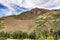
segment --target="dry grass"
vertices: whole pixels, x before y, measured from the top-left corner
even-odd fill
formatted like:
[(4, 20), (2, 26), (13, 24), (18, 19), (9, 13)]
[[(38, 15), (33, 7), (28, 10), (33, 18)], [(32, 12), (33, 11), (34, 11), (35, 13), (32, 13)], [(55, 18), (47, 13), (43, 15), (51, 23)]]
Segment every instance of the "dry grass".
[(18, 31), (29, 32), (33, 30), (35, 25), (35, 24), (34, 20), (21, 20), (15, 19), (11, 17), (7, 17), (7, 19), (6, 17), (4, 21), (3, 19), (3, 23), (5, 28), (3, 29), (2, 30), (10, 32)]

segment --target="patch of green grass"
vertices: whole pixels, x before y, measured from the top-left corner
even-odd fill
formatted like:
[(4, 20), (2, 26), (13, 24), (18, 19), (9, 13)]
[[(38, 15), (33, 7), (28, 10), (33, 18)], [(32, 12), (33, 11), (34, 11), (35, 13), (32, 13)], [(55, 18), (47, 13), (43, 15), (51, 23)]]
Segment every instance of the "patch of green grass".
[(38, 40), (46, 40), (42, 35)]
[(4, 27), (3, 23), (0, 23), (0, 29), (4, 28)]
[(48, 38), (47, 36), (47, 40), (54, 40), (53, 36), (49, 36)]
[(20, 20), (28, 19), (32, 19), (34, 17), (32, 15), (28, 14), (22, 14), (14, 16), (15, 19), (22, 19)]
[(48, 36), (47, 39), (46, 38), (42, 36), (42, 38), (41, 36), (38, 40), (54, 40), (54, 37), (52, 36)]

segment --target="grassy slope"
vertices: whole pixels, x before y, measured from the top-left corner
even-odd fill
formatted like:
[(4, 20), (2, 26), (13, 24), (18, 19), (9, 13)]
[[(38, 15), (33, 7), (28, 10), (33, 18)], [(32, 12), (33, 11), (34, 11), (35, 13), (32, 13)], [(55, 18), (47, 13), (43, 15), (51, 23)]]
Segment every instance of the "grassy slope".
[[(46, 25), (48, 24), (48, 21), (52, 20), (53, 19), (53, 16), (51, 14), (55, 15), (55, 14), (60, 14), (59, 10), (56, 10), (54, 11), (52, 10), (53, 11), (45, 10), (45, 9), (38, 9), (38, 8), (36, 8), (29, 11), (21, 13), (20, 15), (13, 15), (13, 16), (3, 17), (3, 19), (2, 18), (0, 19), (1, 22), (1, 19), (2, 19), (2, 22), (4, 25), (5, 28), (1, 30), (4, 30), (4, 31), (19, 31), (20, 30), (20, 31), (24, 31), (24, 32), (31, 32), (32, 30), (34, 30), (35, 27), (35, 19), (40, 18), (40, 16), (43, 16), (43, 17), (41, 17), (42, 19), (46, 17), (48, 18), (48, 21), (46, 21), (46, 23), (45, 23)], [(50, 18), (46, 16), (50, 16)], [(60, 18), (60, 17), (59, 18)], [(51, 18), (51, 19), (50, 18)], [(60, 21), (59, 21), (60, 22)], [(41, 23), (41, 22), (40, 22)], [(50, 23), (50, 22), (49, 23)], [(49, 25), (48, 25), (49, 26)], [(42, 27), (43, 28), (43, 27)]]
[(25, 12), (21, 13), (20, 15), (16, 15), (5, 17), (1, 18), (0, 22), (1, 20), (1, 23), (3, 23), (5, 28), (1, 30), (8, 31), (17, 31), (22, 30), (20, 31), (28, 32), (32, 31), (35, 27), (35, 23), (34, 18), (35, 20), (36, 16), (40, 14), (40, 10), (39, 13), (37, 13), (35, 12), (41, 9), (32, 9), (32, 10)]
[(36, 26), (37, 31), (40, 30), (42, 30), (43, 33), (44, 30), (49, 31), (50, 31), (51, 27), (54, 31), (56, 31), (60, 30), (60, 10), (53, 10), (51, 11), (39, 16), (39, 18), (38, 16), (36, 20), (37, 28)]

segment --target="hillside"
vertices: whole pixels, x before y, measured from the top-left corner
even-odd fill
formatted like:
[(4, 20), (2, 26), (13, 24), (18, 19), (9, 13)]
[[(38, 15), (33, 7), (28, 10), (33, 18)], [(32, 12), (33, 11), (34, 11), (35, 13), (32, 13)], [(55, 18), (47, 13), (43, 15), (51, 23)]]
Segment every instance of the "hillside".
[(48, 33), (51, 29), (55, 32), (58, 32), (60, 29), (60, 11), (54, 11), (53, 9), (53, 11), (46, 13), (37, 17), (36, 22), (36, 26), (37, 24), (36, 30), (41, 32), (48, 31)]
[[(23, 32), (30, 32), (33, 31), (36, 28), (36, 22), (35, 22), (37, 20), (43, 19), (44, 21), (40, 22), (40, 24), (39, 24), (40, 27), (40, 24), (42, 25), (45, 25), (45, 27), (43, 27), (41, 26), (42, 28), (41, 29), (46, 29), (46, 28), (52, 27), (52, 24), (56, 25), (53, 22), (50, 22), (52, 20), (54, 21), (56, 17), (56, 20), (59, 20), (58, 22), (58, 24), (60, 24), (59, 22), (60, 22), (60, 19), (59, 18), (60, 18), (60, 10), (46, 10), (46, 9), (39, 9), (39, 8), (36, 8), (29, 11), (27, 11), (20, 14), (20, 15), (12, 15), (12, 16), (2, 17), (2, 18), (0, 18), (0, 20), (1, 22), (0, 23), (1, 23), (1, 27), (3, 24), (4, 28), (1, 29), (1, 31), (15, 32), (14, 31), (23, 31)], [(45, 20), (47, 20), (46, 22)], [(39, 23), (38, 21), (37, 23)], [(59, 17), (57, 18), (57, 17)], [(47, 24), (48, 24), (48, 25)], [(51, 25), (50, 24), (51, 24)], [(59, 25), (60, 26), (60, 25)], [(47, 27), (48, 26), (48, 27)], [(57, 26), (58, 27), (58, 26)]]

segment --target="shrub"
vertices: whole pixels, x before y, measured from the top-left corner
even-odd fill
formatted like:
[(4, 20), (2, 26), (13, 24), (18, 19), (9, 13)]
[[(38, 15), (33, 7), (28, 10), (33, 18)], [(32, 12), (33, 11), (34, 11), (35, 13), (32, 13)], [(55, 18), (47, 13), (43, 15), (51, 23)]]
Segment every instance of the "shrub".
[(0, 37), (5, 37), (5, 32), (3, 31), (1, 32), (0, 33)]
[(6, 32), (5, 34), (5, 38), (10, 38), (11, 35), (10, 32)]
[(32, 39), (36, 39), (37, 37), (35, 33), (36, 32), (32, 32), (29, 34), (29, 38)]
[(13, 32), (11, 35), (13, 39), (18, 39), (22, 38), (22, 32), (20, 31), (16, 32)]
[(28, 34), (25, 32), (22, 33), (22, 38), (25, 38), (23, 39), (28, 38)]
[(0, 37), (0, 40), (7, 40), (3, 37)]

